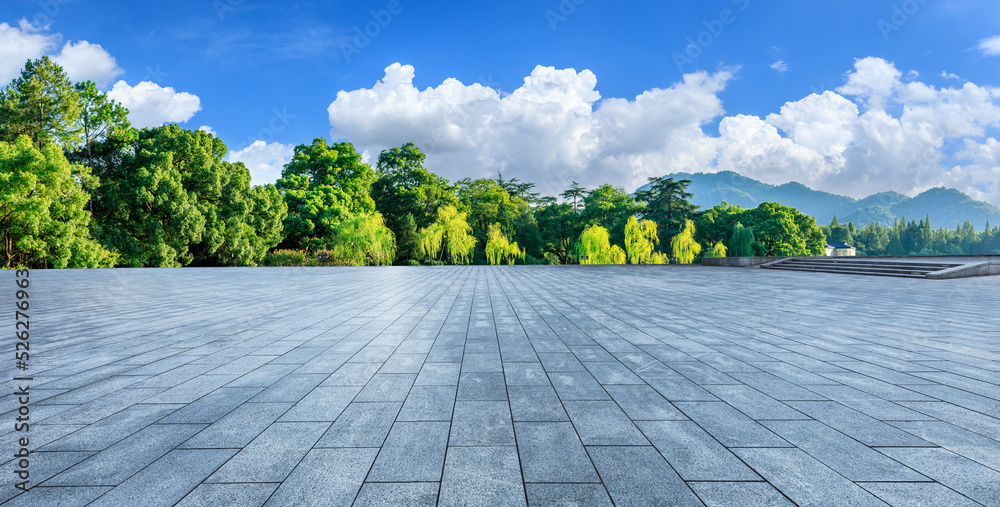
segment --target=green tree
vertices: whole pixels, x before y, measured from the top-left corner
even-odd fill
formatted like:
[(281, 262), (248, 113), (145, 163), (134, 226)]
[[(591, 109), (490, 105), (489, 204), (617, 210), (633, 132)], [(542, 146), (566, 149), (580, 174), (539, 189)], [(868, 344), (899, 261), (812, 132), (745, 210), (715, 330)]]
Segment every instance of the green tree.
[(41, 59), (27, 62), (19, 77), (13, 80), (7, 88), (0, 93), (0, 141), (13, 143), (22, 135), (28, 136), (35, 147), (40, 149), (53, 142), (61, 147), (69, 147), (78, 140), (80, 107), (77, 92), (61, 67), (44, 55)]
[(702, 249), (700, 244), (695, 240), (695, 226), (692, 220), (687, 220), (681, 232), (673, 236), (671, 240), (671, 246), (674, 257), (678, 264), (691, 264)]
[(650, 220), (646, 220), (638, 221), (635, 216), (631, 216), (626, 224), (624, 233), (625, 239), (625, 249), (628, 255), (629, 261), (633, 264), (644, 264), (651, 263), (653, 257), (655, 245), (659, 242), (656, 223)]
[[(485, 247), (488, 240), (487, 235), (489, 225), (496, 223), (500, 224), (501, 230), (509, 237), (516, 236), (516, 223), (521, 216), (529, 211), (527, 204), (521, 199), (511, 198), (507, 191), (494, 180), (490, 179), (478, 179), (474, 180), (467, 178), (457, 182), (457, 194), (468, 214), (468, 218), (478, 245)], [(481, 248), (475, 252), (478, 262), (485, 262), (485, 250)]]
[(349, 142), (338, 142), (329, 145), (324, 138), (316, 138), (311, 145), (298, 145), (292, 159), (285, 167), (277, 184), (287, 204), (287, 217), (284, 224), (285, 237), (280, 247), (314, 251), (330, 249), (333, 244), (334, 234), (338, 226), (355, 215), (375, 211), (375, 204), (368, 191), (376, 178), (372, 169), (361, 161), (361, 156)]
[(512, 199), (520, 199), (530, 205), (535, 205), (540, 203), (541, 199), (538, 193), (533, 191), (535, 184), (530, 182), (521, 182), (516, 177), (509, 180), (503, 180), (502, 173), (498, 173), (497, 184), (506, 190)]
[(586, 227), (581, 235), (579, 246), (580, 263), (586, 265), (625, 264), (625, 252), (617, 245), (611, 245), (609, 239), (610, 235), (607, 229), (599, 225), (591, 225)]
[(572, 204), (566, 203), (559, 204), (552, 202), (535, 209), (534, 213), (538, 226), (544, 251), (556, 257), (561, 264), (569, 264), (575, 260), (574, 250), (577, 239), (582, 234), (584, 227), (582, 219), (578, 213), (574, 211)]
[(420, 258), (418, 229), (412, 214), (408, 213), (403, 216), (399, 224), (399, 232), (396, 236), (397, 250), (397, 261), (414, 261)]
[(766, 203), (741, 214), (740, 221), (752, 227), (757, 243), (764, 250), (760, 253), (765, 256), (798, 256), (825, 255), (826, 238), (816, 225), (814, 218), (799, 212), (793, 208), (776, 203)]
[[(385, 150), (379, 155), (374, 182), (370, 192), (376, 208), (384, 217), (386, 224), (400, 241), (409, 225), (404, 216), (409, 215), (417, 228), (427, 227), (436, 219), (438, 208), (448, 205), (459, 207), (460, 203), (455, 193), (455, 188), (445, 179), (427, 170), (423, 165), (425, 156), (415, 144), (408, 143), (400, 147)], [(400, 244), (397, 254), (399, 261), (417, 258), (411, 256), (414, 252)]]
[(0, 141), (0, 241), (5, 269), (20, 266), (32, 267), (79, 268), (108, 267), (114, 264), (115, 256), (90, 238), (88, 227), (92, 215), (85, 209), (89, 196), (81, 187), (73, 172), (85, 169), (79, 166), (71, 167), (60, 148), (53, 144), (47, 144), (40, 150), (34, 147), (31, 138), (26, 135), (19, 138), (15, 144)]
[(103, 169), (101, 185), (95, 191), (94, 234), (100, 242), (121, 255), (119, 262), (126, 266), (245, 265), (255, 265), (281, 240), (279, 224), (284, 217), (285, 208), (279, 204), (279, 195), (273, 185), (251, 190), (249, 172), (242, 163), (230, 163), (223, 160), (227, 150), (223, 142), (205, 132), (184, 130), (174, 124), (141, 131), (121, 163)]
[(737, 222), (733, 228), (732, 236), (729, 242), (729, 252), (732, 257), (749, 257), (754, 255), (754, 248), (755, 240), (752, 228), (744, 227), (741, 223)]
[(79, 134), (78, 142), (72, 145), (68, 156), (72, 162), (77, 162), (96, 169), (102, 165), (108, 154), (108, 150), (133, 141), (137, 133), (128, 120), (128, 111), (125, 107), (109, 98), (91, 81), (77, 83), (74, 87), (79, 105), (79, 113), (75, 126)]
[(640, 190), (635, 193), (636, 200), (645, 204), (644, 217), (657, 223), (661, 239), (665, 242), (672, 236), (680, 232), (687, 220), (694, 218), (698, 208), (689, 201), (694, 195), (686, 191), (692, 180), (676, 180), (672, 178), (652, 177), (648, 179), (650, 187), (648, 190)]
[(560, 196), (567, 201), (572, 201), (572, 209), (578, 213), (583, 208), (583, 200), (588, 193), (587, 189), (580, 186), (575, 180), (571, 184), (570, 188), (563, 192)]
[(710, 249), (705, 253), (704, 257), (719, 258), (723, 258), (727, 256), (727, 249), (725, 245), (720, 241), (719, 241)]
[(340, 223), (335, 229), (332, 252), (339, 261), (355, 266), (377, 266), (390, 265), (395, 258), (396, 241), (393, 234), (385, 225), (382, 215), (376, 211), (368, 213), (360, 213)]
[(485, 252), (490, 265), (498, 265), (504, 260), (508, 264), (513, 264), (517, 258), (523, 258), (525, 253), (516, 242), (511, 243), (507, 237), (503, 234), (499, 224), (491, 224), (488, 228), (488, 242), (485, 248)]
[(584, 199), (584, 208), (581, 214), (584, 223), (600, 225), (608, 230), (610, 235), (611, 244), (622, 244), (625, 240), (625, 226), (629, 218), (643, 211), (644, 206), (638, 203), (621, 188), (615, 188), (607, 183), (589, 192)]
[(454, 206), (444, 206), (438, 209), (438, 217), (432, 224), (418, 233), (418, 243), (422, 258), (426, 260), (438, 260), (450, 257), (452, 264), (466, 264), (470, 261), (477, 242), (476, 238), (471, 234), (472, 228), (467, 221), (467, 213), (458, 211)]

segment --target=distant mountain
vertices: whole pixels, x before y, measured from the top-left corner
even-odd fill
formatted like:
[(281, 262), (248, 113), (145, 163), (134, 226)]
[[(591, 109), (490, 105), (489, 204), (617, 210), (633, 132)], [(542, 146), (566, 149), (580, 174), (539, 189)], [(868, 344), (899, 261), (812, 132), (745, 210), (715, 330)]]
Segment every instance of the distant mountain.
[(797, 209), (816, 218), (818, 224), (827, 225), (835, 214), (841, 223), (853, 222), (861, 228), (872, 221), (891, 227), (895, 219), (919, 220), (929, 216), (933, 227), (953, 227), (967, 220), (971, 222), (977, 230), (982, 230), (988, 219), (993, 226), (1000, 225), (1000, 208), (981, 201), (976, 201), (960, 191), (941, 187), (928, 190), (912, 198), (896, 192), (881, 192), (859, 200), (853, 198), (811, 189), (798, 182), (792, 182), (779, 185), (770, 185), (726, 170), (719, 173), (678, 173), (665, 175), (677, 179), (688, 179), (692, 181), (689, 191), (694, 194), (693, 203), (704, 209), (718, 205), (723, 201), (746, 208), (753, 208), (763, 202), (777, 202)]

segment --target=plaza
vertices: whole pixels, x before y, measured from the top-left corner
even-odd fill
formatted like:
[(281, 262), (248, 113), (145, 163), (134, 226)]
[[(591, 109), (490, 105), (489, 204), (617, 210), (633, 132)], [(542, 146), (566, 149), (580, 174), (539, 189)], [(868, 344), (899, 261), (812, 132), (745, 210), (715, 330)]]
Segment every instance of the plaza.
[[(2, 364), (6, 386), (2, 408), (3, 500), (9, 505), (800, 505), (999, 505), (1000, 488), (1000, 277), (927, 280), (768, 270), (675, 265), (671, 266), (484, 266), (353, 268), (210, 268), (31, 271), (31, 487), (26, 494), (15, 489), (17, 397), (13, 357)], [(3, 329), (13, 329), (13, 272), (6, 272)]]

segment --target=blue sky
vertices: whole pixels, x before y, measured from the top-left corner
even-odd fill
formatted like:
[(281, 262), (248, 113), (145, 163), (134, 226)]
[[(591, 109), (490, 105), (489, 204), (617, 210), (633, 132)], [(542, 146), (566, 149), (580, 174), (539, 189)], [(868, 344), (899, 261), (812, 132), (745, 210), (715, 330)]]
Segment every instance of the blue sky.
[[(253, 0), (207, 0), (184, 2), (115, 2), (91, 0), (6, 0), (0, 10), (0, 52), (8, 61), (38, 52), (62, 57), (80, 76), (99, 77), (108, 91), (122, 83), (115, 96), (132, 108), (140, 125), (175, 121), (187, 128), (210, 127), (251, 168), (257, 183), (272, 181), (292, 146), (320, 137), (349, 139), (374, 158), (380, 149), (422, 136), (430, 168), (452, 179), (504, 172), (536, 183), (551, 194), (573, 179), (592, 186), (602, 182), (633, 188), (648, 176), (676, 171), (734, 170), (775, 184), (794, 179), (814, 187), (859, 196), (888, 189), (911, 194), (940, 184), (956, 188), (1000, 204), (998, 121), (991, 108), (1000, 102), (1000, 9), (988, 0), (799, 1), (789, 0), (640, 1), (624, 3), (593, 0), (478, 2), (363, 1), (343, 2), (264, 2)], [(378, 80), (396, 82), (394, 90), (375, 92)], [(0, 68), (0, 80), (9, 81), (12, 71)], [(536, 77), (533, 89), (524, 83), (527, 76)], [(462, 86), (441, 86), (450, 77)], [(915, 141), (927, 144), (910, 154)], [(401, 63), (391, 77), (385, 69)]]

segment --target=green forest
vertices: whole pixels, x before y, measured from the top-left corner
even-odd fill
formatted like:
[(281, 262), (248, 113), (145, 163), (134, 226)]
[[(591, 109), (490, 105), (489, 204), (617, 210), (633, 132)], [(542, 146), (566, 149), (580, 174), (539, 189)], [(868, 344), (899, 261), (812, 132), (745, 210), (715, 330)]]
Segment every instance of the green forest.
[(251, 186), (249, 170), (241, 163), (226, 162), (227, 146), (212, 134), (171, 124), (139, 130), (130, 125), (126, 108), (108, 98), (91, 82), (71, 83), (58, 65), (45, 57), (27, 63), (19, 77), (0, 93), (0, 229), (4, 267), (62, 268), (298, 265), (570, 264), (612, 264), (693, 263), (705, 256), (822, 256), (827, 238), (856, 245), (861, 256), (942, 253), (999, 253), (1000, 230), (975, 231), (970, 228), (931, 230), (928, 221), (901, 223), (892, 228), (833, 224), (820, 228), (813, 218), (781, 204), (766, 202), (751, 210), (724, 204), (702, 211), (690, 203), (689, 180), (650, 178), (650, 188), (631, 194), (608, 183), (588, 190), (573, 182), (560, 196), (540, 196), (532, 183), (502, 177), (449, 181), (425, 167), (425, 154), (412, 142), (381, 152), (372, 168), (349, 142), (329, 142), (322, 137), (298, 146), (276, 184)]

